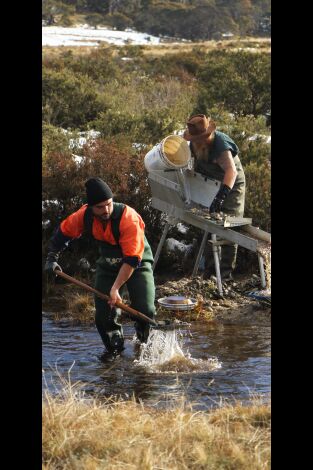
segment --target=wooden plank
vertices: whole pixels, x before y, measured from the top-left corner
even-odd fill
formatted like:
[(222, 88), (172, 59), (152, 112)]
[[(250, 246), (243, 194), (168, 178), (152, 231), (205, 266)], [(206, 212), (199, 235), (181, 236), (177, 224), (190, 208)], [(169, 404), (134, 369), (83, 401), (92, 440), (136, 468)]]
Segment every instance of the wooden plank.
[(238, 226), (247, 225), (251, 225), (252, 222), (252, 218), (237, 217), (231, 216), (227, 216), (225, 219), (224, 223), (224, 227)]
[(271, 243), (271, 234), (256, 227), (253, 227), (251, 224), (250, 226), (246, 226), (242, 228), (242, 231), (244, 231), (260, 240), (267, 241), (265, 242)]

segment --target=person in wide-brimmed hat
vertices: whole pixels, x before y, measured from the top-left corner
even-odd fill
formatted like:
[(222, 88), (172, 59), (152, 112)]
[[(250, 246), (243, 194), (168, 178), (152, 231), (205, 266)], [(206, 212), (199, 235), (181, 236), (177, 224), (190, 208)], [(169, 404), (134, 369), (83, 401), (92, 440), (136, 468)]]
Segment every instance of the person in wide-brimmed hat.
[(212, 135), (216, 128), (215, 122), (209, 118), (202, 114), (200, 114), (191, 117), (187, 122), (187, 128), (184, 133), (183, 137), (188, 141), (201, 141), (205, 140), (212, 139)]
[[(222, 212), (234, 216), (243, 216), (244, 212), (245, 194), (245, 175), (238, 155), (239, 151), (238, 147), (232, 139), (224, 133), (217, 130), (215, 122), (209, 117), (203, 114), (197, 114), (190, 117), (187, 122), (183, 137), (190, 142), (190, 147), (191, 153), (194, 159), (194, 170), (204, 175), (222, 182), (220, 188), (210, 207), (210, 213)], [(236, 265), (237, 245), (226, 245), (222, 247), (221, 274), (223, 279), (231, 278), (231, 274)], [(213, 256), (210, 256), (207, 266), (207, 274), (213, 273)]]

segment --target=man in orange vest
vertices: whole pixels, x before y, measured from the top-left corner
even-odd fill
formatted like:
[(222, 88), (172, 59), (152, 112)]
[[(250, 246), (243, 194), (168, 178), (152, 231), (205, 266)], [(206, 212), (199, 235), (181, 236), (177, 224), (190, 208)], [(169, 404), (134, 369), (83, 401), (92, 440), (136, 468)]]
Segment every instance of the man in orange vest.
[[(153, 319), (155, 315), (155, 286), (152, 268), (153, 258), (152, 251), (144, 233), (145, 225), (140, 215), (131, 207), (113, 201), (113, 194), (109, 186), (99, 178), (90, 178), (85, 184), (87, 196), (87, 203), (63, 220), (50, 241), (45, 270), (52, 272), (56, 269), (62, 270), (58, 263), (59, 255), (71, 240), (85, 234), (94, 239), (98, 245), (100, 256), (97, 262), (95, 288), (111, 297), (109, 303), (95, 295), (95, 305), (96, 309), (95, 320), (97, 329), (108, 352), (118, 352), (124, 349), (124, 342), (122, 326), (117, 320), (121, 310), (115, 307), (116, 301), (121, 301), (121, 294), (127, 285), (132, 307)], [(146, 342), (149, 334), (149, 323), (137, 319), (135, 326), (137, 337), (140, 342)]]

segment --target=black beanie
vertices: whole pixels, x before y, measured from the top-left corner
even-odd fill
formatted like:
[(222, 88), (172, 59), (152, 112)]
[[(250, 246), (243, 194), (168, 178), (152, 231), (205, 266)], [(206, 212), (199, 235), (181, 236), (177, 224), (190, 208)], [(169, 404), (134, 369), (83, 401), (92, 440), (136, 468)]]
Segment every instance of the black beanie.
[(114, 197), (113, 194), (109, 187), (104, 181), (99, 178), (90, 178), (85, 184), (87, 196), (87, 202), (89, 206), (92, 206), (99, 203)]

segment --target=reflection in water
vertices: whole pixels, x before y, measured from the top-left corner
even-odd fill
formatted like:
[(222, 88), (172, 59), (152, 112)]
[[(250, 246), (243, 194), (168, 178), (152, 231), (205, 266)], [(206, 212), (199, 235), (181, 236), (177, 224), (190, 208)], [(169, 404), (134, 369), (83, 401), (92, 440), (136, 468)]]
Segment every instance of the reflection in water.
[[(158, 372), (138, 364), (142, 352), (133, 339), (134, 331), (132, 324), (124, 326), (125, 348), (121, 355), (114, 358), (110, 356), (100, 359), (103, 352), (102, 344), (95, 327), (70, 326), (65, 324), (61, 327), (50, 321), (48, 315), (43, 316), (43, 350), (44, 388), (48, 387), (52, 392), (62, 387), (59, 376), (74, 383), (80, 380), (86, 393), (98, 394), (97, 396), (115, 396), (126, 398), (134, 396), (148, 404), (162, 407), (170, 404), (184, 395), (188, 401), (199, 404), (195, 408), (204, 409), (214, 406), (222, 397), (231, 400), (236, 398), (246, 402), (252, 394), (261, 394), (266, 401), (270, 392), (270, 327), (256, 326), (217, 325), (213, 327), (208, 324), (193, 323), (191, 327), (181, 331), (183, 337), (180, 345), (185, 361), (179, 363), (179, 358), (171, 357), (172, 364), (162, 363)], [(210, 362), (221, 365), (221, 368), (207, 367)], [(192, 370), (195, 363), (199, 370)], [(175, 371), (175, 366), (178, 373), (166, 373)], [(204, 370), (199, 365), (205, 364)]]

